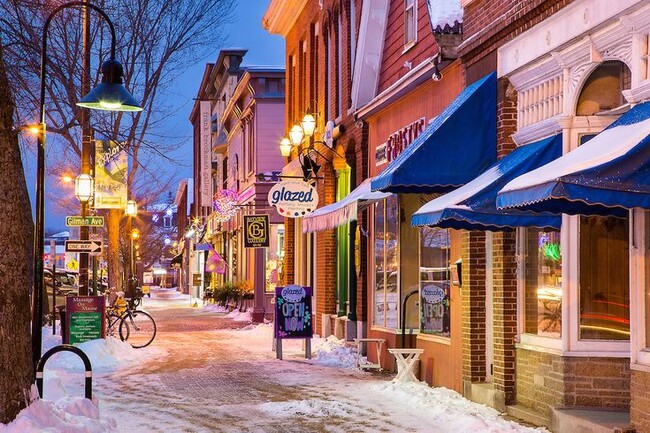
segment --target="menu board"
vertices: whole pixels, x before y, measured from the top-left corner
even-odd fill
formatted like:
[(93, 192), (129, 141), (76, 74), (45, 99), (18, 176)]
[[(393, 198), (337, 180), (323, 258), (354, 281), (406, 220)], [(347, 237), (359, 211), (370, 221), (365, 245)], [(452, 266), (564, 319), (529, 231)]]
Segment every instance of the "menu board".
[(275, 310), (275, 338), (280, 339), (305, 338), (311, 338), (313, 334), (311, 301), (312, 297), (312, 288), (298, 285), (290, 285), (283, 287), (276, 287)]

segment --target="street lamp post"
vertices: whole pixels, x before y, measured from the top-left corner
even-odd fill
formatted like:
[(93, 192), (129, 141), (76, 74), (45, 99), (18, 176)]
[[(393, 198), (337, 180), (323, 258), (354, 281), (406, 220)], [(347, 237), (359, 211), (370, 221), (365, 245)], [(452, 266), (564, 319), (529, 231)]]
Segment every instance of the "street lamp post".
[(135, 99), (123, 86), (123, 70), (121, 64), (115, 60), (115, 32), (113, 24), (104, 11), (93, 4), (80, 1), (76, 1), (63, 4), (52, 11), (45, 21), (42, 38), (40, 81), (39, 127), (37, 137), (37, 174), (35, 198), (34, 267), (34, 286), (32, 296), (32, 350), (34, 370), (41, 356), (44, 285), (44, 202), (46, 126), (45, 121), (45, 85), (47, 58), (47, 38), (49, 26), (54, 16), (64, 9), (75, 7), (82, 7), (91, 8), (99, 13), (105, 19), (109, 26), (111, 34), (111, 44), (110, 59), (102, 64), (102, 83), (77, 103), (81, 107), (104, 110), (117, 111), (138, 111), (142, 110)]
[[(131, 245), (129, 259), (129, 271), (127, 276), (125, 271), (125, 275), (127, 284), (126, 285), (127, 297), (133, 297), (134, 293), (131, 291), (135, 289), (132, 280), (134, 276), (133, 263), (133, 235), (137, 230), (133, 230), (133, 218), (137, 216), (138, 209), (136, 201), (131, 199), (127, 201), (125, 213), (128, 217), (128, 232), (131, 239)], [(125, 265), (126, 268), (126, 262)]]

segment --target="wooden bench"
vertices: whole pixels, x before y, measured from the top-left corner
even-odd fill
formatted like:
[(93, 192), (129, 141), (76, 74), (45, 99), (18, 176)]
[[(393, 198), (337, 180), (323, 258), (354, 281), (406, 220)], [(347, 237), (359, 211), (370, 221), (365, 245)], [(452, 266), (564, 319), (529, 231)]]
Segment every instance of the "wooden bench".
[[(358, 338), (354, 340), (357, 346), (357, 367), (360, 369), (377, 369), (380, 371), (382, 370), (381, 363), (381, 355), (382, 347), (385, 342), (385, 339), (377, 338)], [(362, 345), (364, 342), (369, 350), (368, 343), (374, 343), (376, 348), (377, 358), (377, 363), (367, 363), (361, 364), (361, 359)]]

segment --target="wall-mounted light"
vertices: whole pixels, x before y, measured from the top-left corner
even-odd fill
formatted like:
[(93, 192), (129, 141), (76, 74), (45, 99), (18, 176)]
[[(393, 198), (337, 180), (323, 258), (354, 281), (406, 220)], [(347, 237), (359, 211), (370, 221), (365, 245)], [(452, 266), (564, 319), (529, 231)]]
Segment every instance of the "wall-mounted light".
[(283, 137), (279, 144), (280, 148), (281, 155), (284, 157), (289, 157), (291, 153), (292, 144), (288, 137)]
[(289, 133), (291, 143), (295, 146), (297, 146), (301, 145), (305, 134), (301, 126), (297, 124), (291, 128), (291, 129)]
[(314, 134), (316, 126), (316, 120), (312, 114), (308, 111), (303, 118), (301, 123), (303, 132), (305, 136), (310, 137), (312, 137)]

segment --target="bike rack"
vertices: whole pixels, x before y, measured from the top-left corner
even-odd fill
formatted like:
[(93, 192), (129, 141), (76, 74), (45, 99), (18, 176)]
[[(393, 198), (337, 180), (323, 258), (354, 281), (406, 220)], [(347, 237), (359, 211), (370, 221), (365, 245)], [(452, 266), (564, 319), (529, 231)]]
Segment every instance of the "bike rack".
[(56, 346), (47, 351), (40, 359), (37, 365), (36, 378), (36, 382), (40, 398), (43, 398), (43, 371), (45, 364), (51, 356), (59, 352), (66, 351), (74, 353), (80, 357), (84, 364), (85, 370), (85, 398), (92, 400), (92, 370), (91, 363), (87, 355), (79, 348), (68, 344), (61, 344), (63, 345)]

